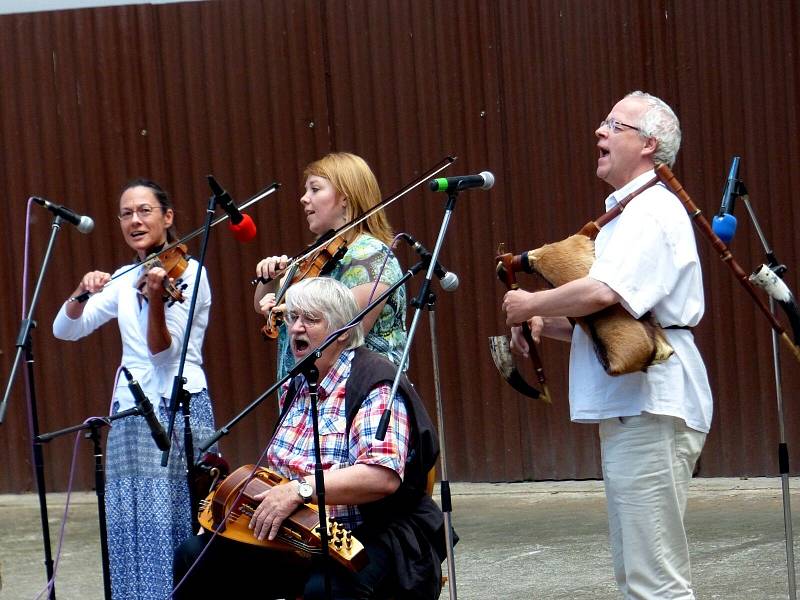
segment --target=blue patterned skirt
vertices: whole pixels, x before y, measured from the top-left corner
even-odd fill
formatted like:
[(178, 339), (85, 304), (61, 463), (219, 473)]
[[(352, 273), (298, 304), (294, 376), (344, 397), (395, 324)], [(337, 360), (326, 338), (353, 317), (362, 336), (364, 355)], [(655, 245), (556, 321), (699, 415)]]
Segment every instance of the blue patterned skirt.
[[(183, 416), (179, 410), (175, 423), (168, 465), (161, 467), (162, 452), (157, 448), (144, 417), (132, 416), (114, 421), (108, 436), (106, 466), (106, 494), (105, 499), (112, 591), (114, 600), (166, 600), (172, 591), (172, 564), (174, 549), (193, 534), (191, 527), (190, 501), (186, 473), (186, 463), (183, 448)], [(215, 431), (211, 403), (207, 390), (191, 395), (191, 424), (194, 440), (203, 440)], [(166, 430), (168, 422), (166, 403), (163, 399), (158, 411), (159, 418)], [(112, 414), (118, 412), (116, 402)]]

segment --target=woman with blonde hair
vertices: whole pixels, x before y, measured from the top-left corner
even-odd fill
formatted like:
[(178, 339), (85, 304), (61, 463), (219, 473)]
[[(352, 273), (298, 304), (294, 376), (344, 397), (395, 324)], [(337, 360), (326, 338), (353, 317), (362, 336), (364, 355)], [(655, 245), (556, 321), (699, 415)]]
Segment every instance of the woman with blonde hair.
[[(309, 164), (304, 170), (303, 177), (305, 191), (300, 200), (310, 231), (318, 238), (362, 215), (381, 201), (380, 189), (374, 174), (368, 164), (360, 157), (350, 153), (338, 152), (329, 154)], [(344, 233), (347, 251), (327, 275), (342, 282), (352, 291), (360, 307), (364, 308), (372, 297), (378, 296), (403, 276), (400, 265), (390, 248), (393, 232), (384, 212), (379, 211)], [(363, 323), (366, 346), (384, 355), (397, 364), (402, 356), (406, 341), (405, 315), (406, 309), (406, 290), (402, 285), (385, 301), (365, 316)], [(275, 294), (276, 284), (258, 284), (254, 297), (254, 309), (267, 317), (276, 304)], [(289, 259), (284, 255), (265, 258), (258, 263), (256, 270), (257, 277), (273, 279), (288, 267)], [(282, 324), (278, 337), (278, 378), (282, 378), (294, 364), (286, 330)]]

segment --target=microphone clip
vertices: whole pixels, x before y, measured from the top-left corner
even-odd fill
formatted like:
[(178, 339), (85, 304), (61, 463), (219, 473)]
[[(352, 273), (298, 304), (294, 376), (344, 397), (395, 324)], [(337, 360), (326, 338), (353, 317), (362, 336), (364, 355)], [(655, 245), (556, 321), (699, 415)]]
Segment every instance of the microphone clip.
[(717, 214), (718, 217), (722, 217), (726, 214), (732, 215), (735, 211), (735, 205), (737, 199), (748, 194), (745, 184), (741, 179), (737, 178), (732, 183), (729, 197), (723, 202), (719, 212)]
[[(437, 261), (434, 266), (434, 273), (439, 280), (442, 288), (446, 291), (454, 291), (459, 285), (459, 280), (457, 275), (445, 268)], [(399, 236), (410, 245), (415, 252), (420, 256), (421, 262), (425, 269), (429, 269), (434, 255), (420, 242), (410, 235), (406, 233), (400, 233)]]

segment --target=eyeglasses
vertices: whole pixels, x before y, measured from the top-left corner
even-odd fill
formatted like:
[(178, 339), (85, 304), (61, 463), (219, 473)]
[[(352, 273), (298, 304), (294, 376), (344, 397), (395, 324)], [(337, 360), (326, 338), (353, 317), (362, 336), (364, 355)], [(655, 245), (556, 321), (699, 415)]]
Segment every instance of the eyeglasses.
[(291, 310), (286, 314), (286, 318), (290, 325), (299, 320), (305, 327), (314, 327), (323, 322), (323, 317), (312, 313)]
[(610, 132), (615, 134), (626, 130), (625, 128), (636, 131), (641, 133), (641, 129), (632, 125), (624, 123), (613, 118), (609, 118), (602, 121), (598, 127), (598, 129), (604, 127), (604, 126), (608, 128)]
[(119, 221), (127, 221), (131, 219), (135, 213), (140, 219), (145, 219), (151, 215), (155, 209), (161, 209), (164, 207), (158, 206), (142, 205), (133, 210), (124, 210), (118, 215)]

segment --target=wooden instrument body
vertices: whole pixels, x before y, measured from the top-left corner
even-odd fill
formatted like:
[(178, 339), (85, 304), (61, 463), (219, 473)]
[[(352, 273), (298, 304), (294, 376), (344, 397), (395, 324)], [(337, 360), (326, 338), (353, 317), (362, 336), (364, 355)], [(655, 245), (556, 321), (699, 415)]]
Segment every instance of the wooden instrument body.
[[(673, 353), (662, 329), (654, 323), (649, 314), (637, 320), (618, 303), (601, 311), (575, 320), (593, 341), (596, 354), (606, 372), (613, 376), (646, 370), (650, 366), (667, 360)], [(528, 252), (528, 261), (532, 269), (546, 280), (551, 286), (557, 287), (571, 281), (587, 276), (595, 258), (594, 240), (580, 233)]]
[[(252, 497), (277, 485), (287, 484), (288, 480), (267, 468), (245, 465), (238, 468), (220, 483), (201, 504), (199, 519), (200, 525), (205, 529), (212, 532), (224, 521), (217, 534), (229, 539), (253, 545), (283, 551), (291, 551), (305, 558), (321, 554), (321, 542), (319, 532), (319, 515), (316, 505), (310, 504), (302, 505), (283, 522), (275, 540), (258, 540), (249, 527), (250, 518), (259, 503)], [(336, 522), (328, 519), (329, 555), (344, 567), (355, 572), (367, 564), (368, 558), (362, 544), (347, 530)], [(248, 479), (255, 469), (254, 477)]]

